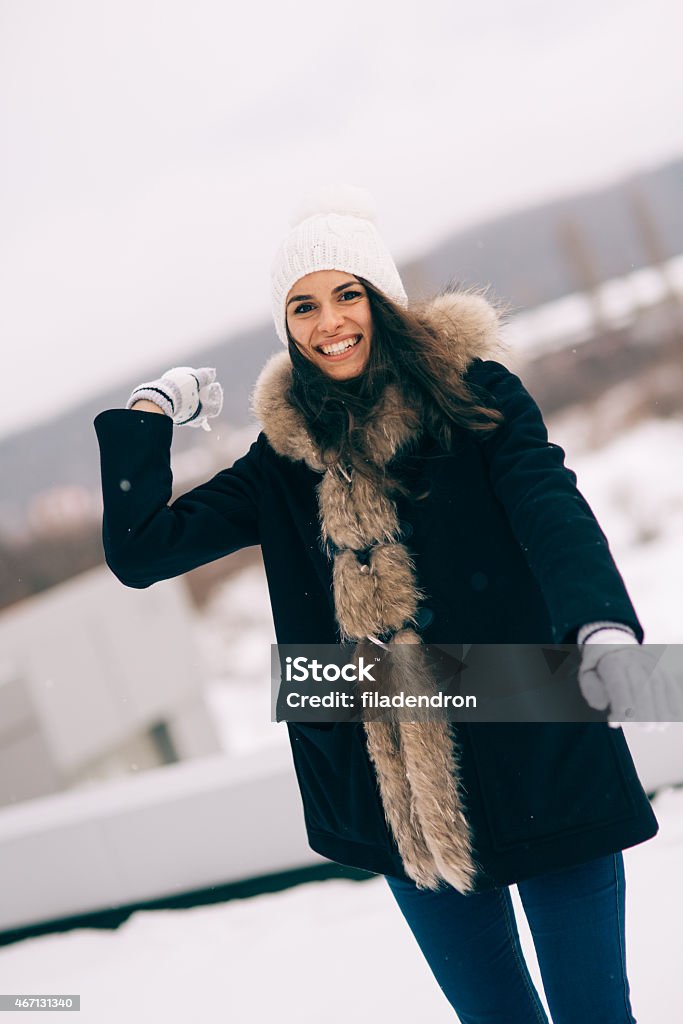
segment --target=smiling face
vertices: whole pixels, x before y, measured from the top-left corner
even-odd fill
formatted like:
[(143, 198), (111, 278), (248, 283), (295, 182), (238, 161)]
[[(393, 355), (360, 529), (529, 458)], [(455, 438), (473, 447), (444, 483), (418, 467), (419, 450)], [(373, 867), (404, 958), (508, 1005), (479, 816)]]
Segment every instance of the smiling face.
[(364, 286), (351, 273), (335, 270), (325, 270), (311, 273), (299, 279), (291, 288), (286, 298), (286, 316), (288, 329), (300, 352), (330, 377), (336, 380), (346, 380), (359, 375), (367, 365), (372, 339), (372, 317), (368, 295)]

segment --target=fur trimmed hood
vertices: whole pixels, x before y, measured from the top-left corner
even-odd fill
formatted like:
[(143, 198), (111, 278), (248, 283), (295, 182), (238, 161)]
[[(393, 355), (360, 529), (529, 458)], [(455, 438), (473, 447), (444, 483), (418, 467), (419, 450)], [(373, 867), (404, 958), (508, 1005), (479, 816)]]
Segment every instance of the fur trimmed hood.
[[(412, 306), (411, 310), (424, 322), (437, 329), (443, 348), (444, 377), (449, 380), (462, 376), (475, 358), (488, 359), (509, 355), (509, 345), (501, 337), (502, 318), (507, 310), (490, 302), (482, 291), (459, 289), (440, 293), (435, 297)], [(291, 380), (292, 366), (288, 350), (271, 356), (261, 371), (252, 392), (251, 407), (273, 449), (279, 454), (297, 461), (304, 460), (310, 468), (322, 473), (326, 468), (318, 455), (299, 412), (288, 403), (285, 396)], [(391, 388), (387, 388), (372, 439), (372, 450), (386, 463), (410, 436), (403, 417), (401, 397)]]

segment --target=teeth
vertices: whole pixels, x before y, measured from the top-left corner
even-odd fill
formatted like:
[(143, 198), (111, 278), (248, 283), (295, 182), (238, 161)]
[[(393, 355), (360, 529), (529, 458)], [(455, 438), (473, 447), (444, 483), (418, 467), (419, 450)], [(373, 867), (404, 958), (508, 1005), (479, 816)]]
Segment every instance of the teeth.
[(361, 336), (359, 335), (352, 339), (329, 346), (321, 347), (321, 351), (326, 355), (338, 354), (357, 344)]

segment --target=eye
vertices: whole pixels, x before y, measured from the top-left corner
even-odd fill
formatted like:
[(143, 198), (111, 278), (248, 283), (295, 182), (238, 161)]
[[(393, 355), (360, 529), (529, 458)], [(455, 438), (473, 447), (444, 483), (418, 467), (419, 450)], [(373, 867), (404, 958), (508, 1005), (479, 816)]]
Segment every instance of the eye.
[[(340, 298), (344, 298), (350, 296), (353, 298), (358, 297), (362, 297), (363, 293), (356, 290), (349, 290), (341, 293)], [(294, 308), (294, 314), (297, 315), (305, 312), (305, 307), (311, 307), (311, 303), (306, 302), (300, 304)]]

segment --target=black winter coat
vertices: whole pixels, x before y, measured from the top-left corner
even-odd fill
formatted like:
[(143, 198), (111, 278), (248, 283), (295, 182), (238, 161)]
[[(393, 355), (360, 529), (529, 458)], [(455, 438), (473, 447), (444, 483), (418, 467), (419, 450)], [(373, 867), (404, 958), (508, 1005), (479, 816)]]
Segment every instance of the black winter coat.
[[(506, 425), (486, 440), (460, 431), (449, 452), (427, 441), (404, 461), (402, 470), (430, 484), (430, 497), (420, 502), (398, 498), (399, 514), (420, 581), (430, 596), (431, 619), (420, 630), (425, 643), (574, 643), (579, 626), (599, 619), (628, 623), (642, 643), (644, 634), (604, 535), (565, 462), (563, 448), (549, 442), (540, 410), (519, 379), (498, 361), (474, 357), (465, 372), (505, 414)], [(173, 424), (165, 415), (110, 408), (93, 421), (100, 447), (104, 506), (103, 543), (108, 566), (125, 586), (144, 588), (251, 545), (261, 544), (278, 643), (338, 643), (329, 561), (320, 544), (315, 488), (321, 477), (304, 463), (278, 455), (262, 430), (244, 457), (171, 503), (170, 452)], [(482, 867), (474, 892), (511, 883), (636, 845), (656, 835), (658, 823), (639, 780), (622, 730), (594, 723), (464, 723), (452, 724), (476, 860)], [(406, 877), (398, 850), (386, 824), (374, 769), (368, 755), (362, 724), (287, 724), (310, 846), (328, 859), (377, 873)]]

